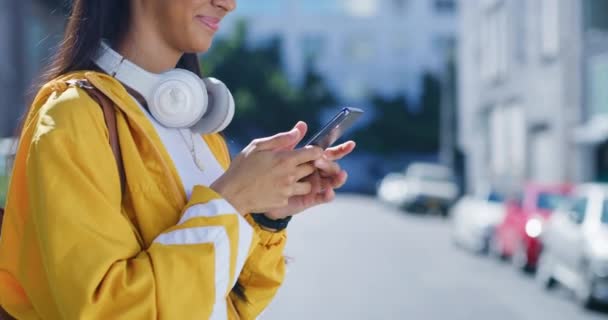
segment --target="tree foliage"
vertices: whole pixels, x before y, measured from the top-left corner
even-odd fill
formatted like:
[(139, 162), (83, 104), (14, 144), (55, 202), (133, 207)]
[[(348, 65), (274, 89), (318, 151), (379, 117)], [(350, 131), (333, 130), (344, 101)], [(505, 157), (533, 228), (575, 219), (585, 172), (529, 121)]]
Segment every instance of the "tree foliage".
[(421, 107), (419, 112), (413, 112), (405, 96), (400, 96), (393, 98), (386, 98), (379, 96), (374, 96), (370, 101), (375, 107), (376, 113), (374, 118), (369, 125), (357, 131), (354, 135), (354, 139), (358, 144), (360, 149), (382, 154), (390, 154), (406, 152), (437, 152), (439, 147), (440, 103), (441, 87), (438, 79), (429, 73), (423, 76), (423, 93), (420, 101)]
[[(253, 47), (247, 45), (248, 34), (246, 24), (242, 22), (229, 37), (216, 40), (210, 52), (201, 59), (204, 75), (217, 77), (226, 83), (235, 97), (237, 108), (235, 119), (226, 131), (227, 136), (241, 144), (245, 144), (254, 138), (273, 134), (290, 128), (299, 120), (305, 120), (312, 129), (318, 128), (321, 112), (327, 107), (336, 107), (337, 100), (325, 83), (322, 76), (314, 70), (312, 61), (308, 61), (305, 74), (299, 86), (289, 83), (281, 57), (281, 41), (277, 38), (271, 39), (263, 44)], [(436, 153), (439, 147), (440, 103), (441, 88), (439, 80), (428, 72), (423, 78), (423, 89), (419, 108), (411, 108), (405, 96), (390, 98), (374, 95), (370, 98), (370, 105), (374, 107), (375, 112), (368, 112), (375, 117), (368, 125), (360, 129), (351, 136), (357, 141), (359, 150), (383, 154), (414, 152)]]
[(328, 106), (333, 106), (337, 100), (327, 87), (320, 74), (315, 71), (311, 63), (307, 64), (306, 70), (301, 85), (297, 86), (290, 83), (281, 59), (281, 41), (277, 38), (271, 39), (262, 45), (253, 47), (247, 45), (247, 29), (245, 23), (240, 22), (234, 33), (226, 38), (216, 40), (210, 52), (203, 57), (201, 63), (205, 76), (212, 76), (222, 80), (230, 89), (235, 99), (237, 109), (235, 118), (225, 133), (231, 138), (242, 144), (246, 143), (256, 137), (270, 135), (290, 128), (299, 120), (305, 121), (313, 128), (317, 128), (321, 111)]

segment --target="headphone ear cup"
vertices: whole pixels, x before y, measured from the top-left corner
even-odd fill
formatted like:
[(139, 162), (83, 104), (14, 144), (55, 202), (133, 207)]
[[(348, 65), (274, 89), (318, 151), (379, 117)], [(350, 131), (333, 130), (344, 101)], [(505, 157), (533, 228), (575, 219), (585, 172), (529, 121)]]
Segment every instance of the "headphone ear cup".
[(214, 78), (204, 78), (201, 82), (202, 87), (208, 96), (207, 110), (203, 117), (194, 126), (190, 127), (192, 131), (201, 134), (217, 133), (223, 131), (230, 123), (234, 117), (235, 109), (235, 104), (233, 96), (225, 84), (219, 80)]
[(201, 79), (196, 75), (186, 70), (179, 69), (175, 69), (162, 74), (160, 80), (153, 91), (152, 97), (146, 97), (149, 107), (151, 113), (157, 121), (163, 125), (170, 128), (187, 128), (197, 123), (207, 111), (208, 101), (208, 95), (206, 90), (200, 90)]

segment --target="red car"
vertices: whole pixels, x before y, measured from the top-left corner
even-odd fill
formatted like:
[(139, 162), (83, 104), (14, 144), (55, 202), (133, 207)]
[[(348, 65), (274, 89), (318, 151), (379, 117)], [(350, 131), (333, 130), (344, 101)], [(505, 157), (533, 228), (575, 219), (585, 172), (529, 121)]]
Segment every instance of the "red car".
[(570, 184), (548, 185), (543, 185), (530, 183), (525, 186), (521, 204), (517, 201), (511, 201), (507, 203), (505, 216), (502, 222), (496, 229), (491, 244), (491, 250), (497, 256), (506, 259), (510, 258), (514, 266), (526, 271), (534, 271), (541, 251), (541, 244), (539, 237), (542, 233), (544, 224), (551, 214), (561, 202), (574, 189)]

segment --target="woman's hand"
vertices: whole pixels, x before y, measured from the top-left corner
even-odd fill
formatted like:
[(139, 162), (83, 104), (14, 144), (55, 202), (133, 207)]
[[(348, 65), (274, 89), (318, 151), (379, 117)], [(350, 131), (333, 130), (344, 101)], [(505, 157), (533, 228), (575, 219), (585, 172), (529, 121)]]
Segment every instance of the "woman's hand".
[(309, 194), (312, 189), (312, 183), (308, 181), (299, 181), (315, 172), (314, 162), (323, 157), (323, 151), (315, 146), (296, 150), (292, 149), (304, 137), (306, 125), (301, 121), (291, 131), (278, 134), (272, 137), (257, 139), (251, 142), (232, 162), (225, 174), (212, 184), (211, 188), (220, 194), (242, 214), (253, 212), (267, 212), (274, 209), (287, 206), (290, 198)]
[(287, 206), (266, 212), (267, 217), (273, 219), (280, 219), (294, 215), (314, 206), (330, 202), (335, 198), (335, 194), (334, 190), (343, 186), (347, 180), (348, 176), (347, 172), (341, 169), (335, 161), (339, 160), (352, 152), (356, 145), (353, 140), (332, 148), (328, 148), (324, 153), (324, 157), (313, 162), (317, 170), (311, 175), (301, 181), (311, 183), (311, 193), (304, 195), (298, 195), (290, 197)]

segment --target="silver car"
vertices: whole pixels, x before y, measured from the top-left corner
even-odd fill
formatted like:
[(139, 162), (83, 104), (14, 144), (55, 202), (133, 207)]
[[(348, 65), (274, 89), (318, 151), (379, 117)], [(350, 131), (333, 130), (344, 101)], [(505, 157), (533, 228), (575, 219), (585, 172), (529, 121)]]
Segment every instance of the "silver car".
[(413, 163), (406, 169), (404, 174), (400, 173), (391, 173), (384, 178), (379, 185), (378, 190), (378, 197), (382, 200), (395, 206), (411, 211), (438, 211), (443, 215), (447, 215), (449, 207), (452, 205), (458, 196), (459, 190), (455, 180), (453, 171), (449, 168), (438, 164), (426, 163)]
[(550, 288), (559, 283), (573, 290), (580, 304), (588, 308), (592, 308), (600, 304), (608, 304), (608, 185), (588, 184), (576, 188), (572, 200), (557, 210), (548, 222), (545, 231), (542, 236), (543, 248), (539, 263), (537, 276), (540, 283), (546, 288)]
[(468, 249), (476, 253), (484, 254), (488, 252), (490, 239), (497, 225), (502, 222), (505, 214), (505, 206), (501, 197), (493, 192), (474, 195), (466, 195), (459, 199), (451, 209), (450, 214), (452, 221), (452, 238), (455, 243), (463, 248)]

